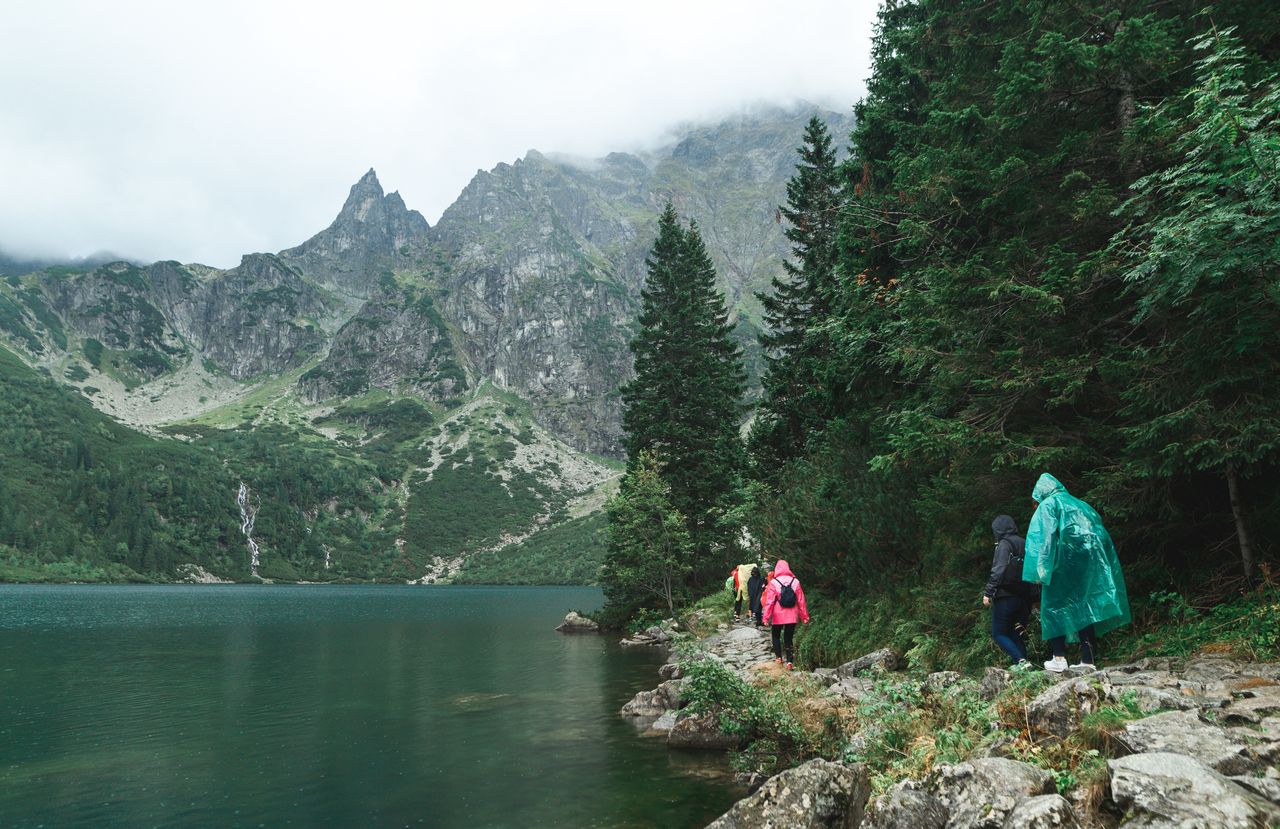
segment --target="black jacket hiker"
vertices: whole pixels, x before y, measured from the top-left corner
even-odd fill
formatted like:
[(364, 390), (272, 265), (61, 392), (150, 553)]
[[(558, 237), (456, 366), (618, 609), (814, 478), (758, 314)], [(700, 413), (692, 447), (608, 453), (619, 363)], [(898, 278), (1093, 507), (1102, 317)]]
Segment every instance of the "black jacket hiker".
[(1035, 590), (1033, 585), (1023, 582), (1021, 568), (1025, 547), (1025, 540), (1018, 532), (1014, 519), (1007, 515), (1000, 515), (995, 518), (992, 524), (992, 529), (996, 539), (996, 544), (990, 576), (983, 594), (992, 599), (1015, 596), (1035, 602)]

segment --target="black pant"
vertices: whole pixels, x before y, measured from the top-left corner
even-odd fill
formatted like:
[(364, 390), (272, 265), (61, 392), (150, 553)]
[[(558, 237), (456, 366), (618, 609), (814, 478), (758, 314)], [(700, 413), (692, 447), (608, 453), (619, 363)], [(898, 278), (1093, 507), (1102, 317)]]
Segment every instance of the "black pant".
[(789, 663), (793, 662), (793, 643), (796, 626), (795, 622), (787, 624), (773, 624), (771, 630), (773, 651), (776, 657), (780, 658), (783, 656), (784, 648), (783, 640), (785, 639), (785, 661)]
[[(1078, 637), (1080, 641), (1081, 663), (1095, 664), (1096, 640), (1093, 624), (1078, 631)], [(1049, 640), (1053, 657), (1066, 657), (1066, 636), (1059, 636)]]
[(1022, 633), (1029, 619), (1030, 604), (1020, 596), (1002, 596), (995, 599), (992, 605), (992, 635), (997, 645), (1009, 656), (1012, 664), (1026, 659), (1025, 643)]
[(735, 596), (734, 609), (734, 615), (737, 616), (741, 615), (741, 610), (743, 601), (741, 595), (739, 594)]

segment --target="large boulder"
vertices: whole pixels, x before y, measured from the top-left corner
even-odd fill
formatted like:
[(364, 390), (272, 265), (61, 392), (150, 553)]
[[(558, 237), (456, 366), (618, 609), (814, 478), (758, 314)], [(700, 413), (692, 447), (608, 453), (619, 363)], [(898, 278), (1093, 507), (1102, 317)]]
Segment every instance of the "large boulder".
[(849, 766), (820, 759), (816, 759), (771, 778), (753, 794), (738, 802), (719, 818), (708, 825), (707, 829), (856, 829), (862, 825), (865, 805), (870, 791), (867, 770), (861, 765)]
[(1027, 709), (1028, 720), (1033, 732), (1065, 738), (1079, 729), (1082, 719), (1100, 708), (1108, 698), (1110, 686), (1103, 676), (1087, 676), (1061, 682), (1047, 689), (1032, 700)]
[(865, 672), (877, 673), (884, 673), (896, 670), (900, 664), (899, 656), (892, 650), (888, 648), (884, 648), (852, 660), (843, 664), (836, 669), (837, 676), (841, 679), (860, 677)]
[(1256, 766), (1256, 761), (1246, 745), (1230, 736), (1224, 728), (1201, 721), (1197, 713), (1192, 711), (1177, 711), (1160, 714), (1129, 723), (1114, 739), (1130, 753), (1169, 752), (1193, 757), (1224, 775), (1244, 774)]
[(1052, 776), (1045, 770), (1025, 763), (1003, 758), (979, 758), (953, 765), (938, 767), (931, 778), (931, 787), (949, 814), (947, 829), (1002, 829), (1006, 820), (1024, 799), (1053, 793), (1055, 788)]
[(737, 748), (741, 742), (740, 736), (727, 734), (722, 731), (718, 714), (714, 712), (707, 712), (699, 715), (682, 717), (677, 720), (668, 735), (668, 746), (674, 748), (709, 750), (729, 750)]
[(1160, 752), (1139, 754), (1109, 761), (1112, 801), (1126, 812), (1123, 825), (1126, 829), (1254, 829), (1280, 824), (1280, 808), (1216, 772), (1197, 760), (1186, 755)]
[(599, 627), (598, 623), (571, 610), (566, 616), (562, 624), (557, 627), (556, 630), (563, 633), (599, 633)]
[(917, 781), (905, 781), (896, 784), (869, 805), (863, 825), (864, 829), (944, 829), (948, 816), (947, 808)]

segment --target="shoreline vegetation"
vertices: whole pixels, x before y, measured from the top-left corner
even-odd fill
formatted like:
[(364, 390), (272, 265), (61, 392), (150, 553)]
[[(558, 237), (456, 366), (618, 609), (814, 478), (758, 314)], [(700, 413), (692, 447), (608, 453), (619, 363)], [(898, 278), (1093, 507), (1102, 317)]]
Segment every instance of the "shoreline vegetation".
[[(1150, 826), (1176, 826), (1175, 819), (1224, 820), (1233, 807), (1258, 820), (1280, 820), (1280, 663), (1262, 661), (1244, 629), (1228, 624), (1185, 631), (1177, 620), (1113, 644), (1113, 657), (1099, 671), (1017, 672), (989, 666), (977, 671), (942, 670), (935, 654), (884, 647), (841, 662), (815, 661), (813, 648), (794, 672), (774, 664), (766, 633), (733, 621), (729, 595), (718, 591), (675, 619), (633, 630), (624, 644), (670, 648), (657, 689), (639, 692), (621, 711), (647, 739), (665, 739), (672, 748), (726, 750), (746, 795), (715, 827), (752, 827), (765, 825), (879, 827), (1077, 826), (1101, 829), (1137, 819)], [(1207, 783), (1221, 787), (1214, 805), (1179, 793)], [(802, 795), (810, 807), (787, 816)], [(1274, 615), (1280, 608), (1274, 603), (1254, 609)], [(1153, 791), (1166, 801), (1163, 808), (1149, 803)]]

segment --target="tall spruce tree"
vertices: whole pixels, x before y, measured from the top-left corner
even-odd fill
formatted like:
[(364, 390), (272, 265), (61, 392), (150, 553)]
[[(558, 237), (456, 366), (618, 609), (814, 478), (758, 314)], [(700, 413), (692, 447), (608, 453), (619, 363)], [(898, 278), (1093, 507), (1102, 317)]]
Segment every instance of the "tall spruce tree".
[(826, 126), (816, 115), (806, 125), (795, 174), (787, 183), (787, 204), (779, 209), (787, 224), (784, 234), (791, 243), (792, 259), (783, 263), (783, 275), (773, 277), (771, 292), (758, 294), (764, 310), (765, 331), (759, 337), (766, 363), (763, 381), (763, 394), (749, 443), (759, 471), (766, 477), (780, 468), (780, 462), (800, 455), (808, 438), (833, 415), (832, 403), (837, 383), (832, 375), (832, 347), (828, 325), (836, 296), (837, 222), (841, 196), (839, 163)]
[(715, 286), (715, 271), (695, 223), (683, 228), (670, 202), (659, 218), (658, 235), (646, 263), (648, 271), (642, 294), (640, 329), (631, 346), (635, 361), (635, 378), (623, 387), (625, 444), (631, 469), (645, 453), (651, 453), (670, 492), (670, 503), (686, 519), (693, 555), (690, 570), (692, 586), (708, 585), (734, 557), (730, 552), (738, 533), (723, 520), (739, 498), (744, 454), (739, 433), (746, 379), (739, 347), (733, 342), (723, 295)]
[(1131, 266), (1127, 274), (1144, 337), (1132, 347), (1124, 366), (1132, 381), (1124, 391), (1128, 458), (1122, 472), (1128, 476), (1170, 480), (1197, 474), (1216, 476), (1231, 508), (1243, 576), (1254, 577), (1256, 555), (1246, 519), (1247, 480), (1280, 460), (1280, 364), (1273, 340), (1280, 329), (1280, 295), (1276, 279), (1280, 265), (1280, 80), (1249, 81), (1249, 56), (1234, 32), (1214, 30), (1199, 39), (1198, 83), (1183, 97), (1172, 99), (1150, 113), (1157, 131), (1172, 135), (1175, 163), (1135, 183), (1136, 195), (1125, 207), (1134, 222), (1113, 244)]

